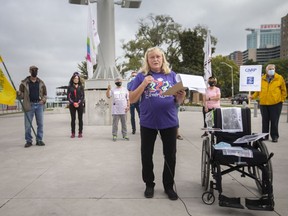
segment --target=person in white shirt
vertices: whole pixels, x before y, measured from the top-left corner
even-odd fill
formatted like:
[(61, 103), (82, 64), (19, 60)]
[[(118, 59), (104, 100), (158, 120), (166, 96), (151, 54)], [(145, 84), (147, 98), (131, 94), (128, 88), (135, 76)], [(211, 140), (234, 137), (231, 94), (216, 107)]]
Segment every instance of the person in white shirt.
[(117, 141), (118, 126), (119, 120), (121, 121), (122, 131), (121, 129), (122, 135), (124, 140), (129, 140), (129, 138), (127, 135), (127, 113), (130, 108), (129, 96), (129, 92), (126, 88), (122, 86), (122, 79), (120, 78), (116, 78), (115, 81), (115, 87), (111, 89), (111, 87), (109, 84), (106, 93), (107, 98), (112, 98), (112, 120), (113, 118), (112, 127), (112, 133), (113, 141)]

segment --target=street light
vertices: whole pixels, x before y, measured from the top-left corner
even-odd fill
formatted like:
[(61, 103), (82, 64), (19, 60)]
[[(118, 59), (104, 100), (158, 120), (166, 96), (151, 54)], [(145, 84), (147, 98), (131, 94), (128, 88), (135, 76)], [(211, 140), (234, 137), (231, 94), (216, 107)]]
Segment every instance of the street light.
[(233, 67), (227, 63), (225, 62), (220, 62), (220, 64), (223, 64), (231, 68), (231, 77), (232, 83), (231, 88), (232, 94), (232, 98), (234, 98), (234, 88), (233, 73)]

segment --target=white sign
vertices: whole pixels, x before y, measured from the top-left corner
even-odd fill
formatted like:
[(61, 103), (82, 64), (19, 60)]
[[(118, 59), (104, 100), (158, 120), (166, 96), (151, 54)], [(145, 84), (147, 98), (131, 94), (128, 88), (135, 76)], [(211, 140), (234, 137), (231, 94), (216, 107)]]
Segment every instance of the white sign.
[(260, 91), (261, 89), (261, 81), (262, 65), (247, 65), (243, 66), (240, 66), (240, 78), (239, 91)]
[(163, 93), (163, 95), (174, 95), (177, 91), (187, 89), (195, 91), (202, 93), (205, 93), (206, 87), (206, 85), (202, 76), (193, 75), (183, 74), (177, 74), (176, 77), (177, 84), (176, 84)]

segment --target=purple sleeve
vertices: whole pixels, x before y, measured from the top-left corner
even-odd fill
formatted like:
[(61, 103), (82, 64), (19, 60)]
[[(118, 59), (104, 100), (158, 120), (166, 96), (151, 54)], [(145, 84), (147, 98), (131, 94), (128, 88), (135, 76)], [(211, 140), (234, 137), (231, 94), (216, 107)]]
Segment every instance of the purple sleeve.
[(133, 90), (137, 89), (138, 86), (142, 83), (144, 79), (144, 75), (142, 73), (138, 73), (134, 80), (133, 79), (132, 85), (130, 89), (130, 91), (135, 91)]

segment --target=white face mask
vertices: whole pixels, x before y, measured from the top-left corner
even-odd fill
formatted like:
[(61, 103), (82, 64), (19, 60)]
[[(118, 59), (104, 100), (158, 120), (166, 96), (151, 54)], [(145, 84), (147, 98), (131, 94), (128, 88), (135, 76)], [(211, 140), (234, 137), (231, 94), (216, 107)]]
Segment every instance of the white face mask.
[(273, 76), (275, 74), (275, 70), (274, 69), (270, 69), (269, 71), (268, 69), (268, 74), (269, 76)]

